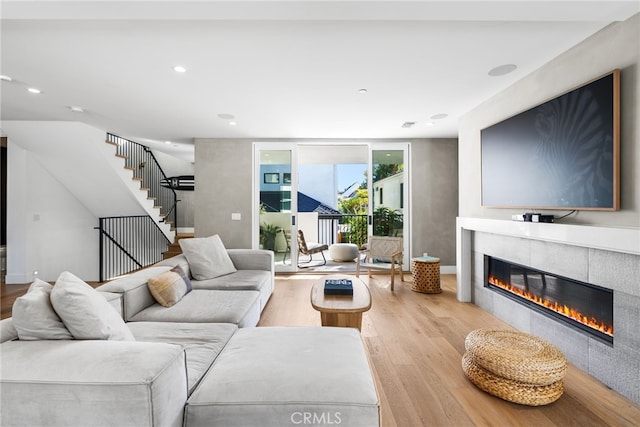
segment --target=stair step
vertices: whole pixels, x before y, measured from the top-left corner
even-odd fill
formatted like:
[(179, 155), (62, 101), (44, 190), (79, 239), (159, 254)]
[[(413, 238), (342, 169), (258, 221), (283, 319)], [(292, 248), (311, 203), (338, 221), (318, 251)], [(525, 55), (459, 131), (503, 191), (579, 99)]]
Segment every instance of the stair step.
[(106, 143), (111, 145), (118, 146), (120, 145), (115, 142), (107, 140), (105, 140)]
[(182, 253), (182, 251), (179, 245), (179, 240), (183, 238), (191, 238), (195, 237), (195, 233), (177, 233), (174, 242), (168, 245), (168, 250), (163, 253), (163, 259), (165, 259), (178, 255)]
[(127, 156), (120, 154), (116, 154), (115, 157), (125, 159), (127, 159)]

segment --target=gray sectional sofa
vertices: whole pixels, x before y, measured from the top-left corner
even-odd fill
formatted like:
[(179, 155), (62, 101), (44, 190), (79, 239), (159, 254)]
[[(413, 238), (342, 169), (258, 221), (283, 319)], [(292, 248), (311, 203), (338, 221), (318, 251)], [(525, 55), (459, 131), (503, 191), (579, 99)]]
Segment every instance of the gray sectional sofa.
[[(186, 256), (180, 255), (90, 290), (75, 283), (69, 288), (65, 306), (81, 312), (88, 306), (89, 314), (65, 313), (60, 304), (60, 294), (72, 275), (62, 276), (50, 290), (45, 283), (27, 295), (30, 300), (50, 303), (63, 322), (50, 326), (52, 313), (35, 313), (32, 318), (46, 323), (35, 328), (11, 317), (1, 322), (0, 366), (1, 388), (0, 426), (244, 426), (322, 425), (379, 426), (379, 405), (374, 383), (360, 334), (356, 329), (311, 327), (255, 327), (274, 289), (273, 252), (258, 250), (226, 250), (236, 270), (212, 279), (195, 280)], [(149, 282), (178, 265), (190, 280), (192, 289), (170, 308), (160, 305), (149, 290)], [(64, 339), (64, 333), (56, 339), (46, 339), (54, 327), (63, 328), (68, 325), (72, 334), (84, 324), (70, 328), (75, 316), (85, 320), (89, 327), (97, 321), (97, 339)], [(24, 319), (25, 299), (19, 308)]]

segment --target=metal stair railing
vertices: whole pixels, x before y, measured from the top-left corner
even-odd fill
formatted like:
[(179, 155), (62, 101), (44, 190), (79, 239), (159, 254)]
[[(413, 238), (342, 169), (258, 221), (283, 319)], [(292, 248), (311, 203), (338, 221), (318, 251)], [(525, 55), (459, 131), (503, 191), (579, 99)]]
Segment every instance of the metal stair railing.
[(149, 215), (144, 216), (128, 216), (99, 218), (99, 242), (99, 277), (100, 283), (161, 261), (163, 256), (163, 252), (167, 252), (170, 242), (156, 223)]
[(117, 155), (121, 156), (125, 158), (125, 167), (129, 169), (133, 170), (134, 178), (141, 179), (142, 183), (142, 187), (148, 190), (148, 197), (154, 199), (154, 205), (160, 207), (160, 215), (164, 218), (160, 221), (172, 224), (172, 228), (177, 228), (177, 204), (178, 200), (175, 190), (171, 188), (162, 186), (161, 181), (166, 180), (167, 176), (162, 169), (152, 151), (146, 146), (107, 132), (107, 141), (117, 146)]

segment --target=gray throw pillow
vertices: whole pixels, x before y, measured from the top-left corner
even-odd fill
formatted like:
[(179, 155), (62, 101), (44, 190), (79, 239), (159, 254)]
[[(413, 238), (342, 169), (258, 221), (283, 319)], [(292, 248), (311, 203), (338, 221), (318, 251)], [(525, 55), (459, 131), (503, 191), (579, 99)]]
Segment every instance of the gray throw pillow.
[(97, 291), (80, 279), (69, 272), (62, 272), (51, 292), (51, 304), (75, 339), (92, 340), (110, 340), (135, 341), (134, 337), (114, 307)]
[(220, 237), (217, 234), (206, 238), (196, 238), (180, 239), (179, 244), (188, 262), (192, 277), (197, 280), (203, 280), (210, 279), (235, 272), (237, 271), (226, 250)]
[(13, 324), (16, 329), (19, 339), (24, 341), (33, 340), (68, 340), (73, 339), (73, 337), (53, 308), (50, 299), (50, 295), (54, 286), (39, 279), (35, 279), (29, 288), (26, 294), (16, 299), (12, 309)]

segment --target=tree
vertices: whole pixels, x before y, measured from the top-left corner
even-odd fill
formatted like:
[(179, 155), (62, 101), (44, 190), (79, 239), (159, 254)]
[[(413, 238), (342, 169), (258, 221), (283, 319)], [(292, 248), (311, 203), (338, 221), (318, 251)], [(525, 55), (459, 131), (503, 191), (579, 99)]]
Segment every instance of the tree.
[(396, 174), (403, 171), (405, 165), (401, 164), (376, 164), (373, 168), (373, 183), (383, 179)]
[(346, 214), (352, 214), (357, 215), (362, 214), (366, 214), (368, 209), (368, 191), (365, 189), (358, 189), (355, 196), (351, 198), (347, 199), (342, 199), (339, 201), (338, 208), (339, 211)]

